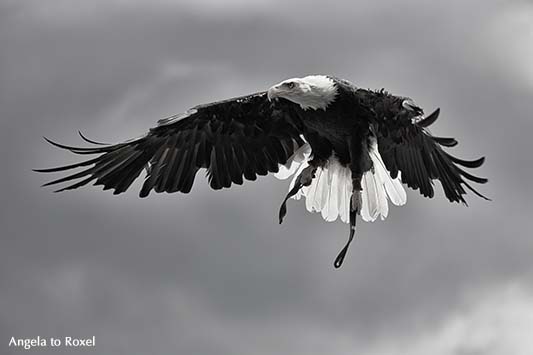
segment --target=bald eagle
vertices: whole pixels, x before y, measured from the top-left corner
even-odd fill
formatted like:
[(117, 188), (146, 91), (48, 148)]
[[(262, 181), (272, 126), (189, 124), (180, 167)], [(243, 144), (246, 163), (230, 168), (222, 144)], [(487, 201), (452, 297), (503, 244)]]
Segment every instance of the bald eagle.
[(81, 138), (94, 146), (77, 147), (60, 144), (45, 138), (49, 143), (77, 154), (97, 156), (79, 163), (35, 171), (49, 173), (87, 167), (78, 172), (47, 183), (43, 187), (75, 180), (79, 181), (56, 191), (75, 189), (92, 182), (118, 194), (125, 192), (144, 169), (147, 173), (139, 197), (146, 197), (152, 191), (190, 193), (197, 171), (205, 168), (210, 186), (216, 190), (272, 173), (280, 179), (292, 178), (288, 192), (279, 209), (279, 223), (285, 218), (287, 199), (305, 197), (307, 210), (320, 213), (326, 221), (342, 220), (350, 225), (348, 241), (335, 260), (334, 267), (340, 267), (355, 233), (357, 215), (367, 222), (388, 217), (388, 199), (395, 205), (405, 205), (407, 196), (402, 183), (431, 199), (434, 195), (434, 181), (439, 179), (448, 201), (466, 204), (464, 196), (468, 190), (483, 198), (488, 199), (473, 188), (468, 181), (483, 184), (487, 179), (474, 176), (462, 168), (479, 168), (485, 159), (462, 160), (444, 151), (442, 147), (454, 147), (457, 143), (456, 139), (433, 136), (427, 129), (439, 116), (439, 109), (428, 115), (409, 98), (390, 94), (384, 90), (376, 91), (359, 88), (347, 81), (331, 76), (313, 75), (285, 80), (262, 92), (193, 107), (185, 113), (162, 119), (143, 136), (116, 144), (104, 144), (90, 140), (80, 133)]

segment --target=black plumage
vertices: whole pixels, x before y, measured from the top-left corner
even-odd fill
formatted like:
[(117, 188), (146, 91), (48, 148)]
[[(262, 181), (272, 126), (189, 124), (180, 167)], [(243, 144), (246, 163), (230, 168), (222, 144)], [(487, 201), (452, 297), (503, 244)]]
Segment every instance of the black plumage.
[(466, 181), (467, 180), (482, 184), (487, 182), (487, 179), (473, 176), (459, 167), (478, 168), (483, 164), (484, 158), (468, 161), (457, 158), (444, 151), (442, 147), (452, 147), (458, 144), (454, 138), (447, 138), (432, 136), (426, 129), (436, 121), (440, 113), (440, 109), (435, 110), (432, 114), (418, 121), (413, 120), (413, 115), (408, 111), (401, 109), (403, 98), (391, 95), (383, 91), (375, 92), (359, 90), (369, 106), (377, 100), (381, 103), (373, 118), (372, 126), (375, 131), (378, 141), (379, 151), (392, 177), (396, 179), (398, 172), (402, 171), (402, 181), (410, 187), (419, 191), (425, 197), (434, 197), (433, 180), (439, 180), (449, 201), (467, 203), (463, 196), (466, 194), (465, 187), (481, 197), (485, 198)]
[[(35, 170), (41, 172), (52, 172), (65, 171), (90, 165), (95, 165), (78, 173), (44, 184), (47, 186), (82, 178), (86, 178), (77, 183), (58, 190), (62, 191), (77, 188), (95, 180), (94, 185), (103, 185), (105, 189), (113, 189), (115, 194), (123, 193), (146, 167), (147, 175), (140, 193), (140, 197), (147, 197), (151, 190), (158, 192), (190, 192), (197, 171), (202, 168), (206, 168), (210, 186), (214, 189), (227, 188), (234, 184), (242, 184), (244, 179), (255, 180), (257, 175), (265, 175), (271, 172), (277, 172), (280, 164), (285, 164), (296, 148), (303, 144), (300, 134), (298, 116), (288, 114), (300, 109), (287, 102), (275, 106), (266, 99), (266, 92), (255, 94), (195, 107), (185, 115), (172, 117), (162, 120), (143, 137), (127, 142), (111, 145), (105, 145), (88, 139), (80, 134), (83, 139), (99, 146), (91, 148), (70, 147), (45, 139), (52, 144), (77, 154), (101, 154), (97, 158), (58, 168)], [(282, 109), (284, 104), (289, 107), (288, 111)]]
[[(115, 195), (127, 190), (144, 169), (146, 176), (139, 197), (147, 197), (152, 190), (159, 192), (190, 192), (199, 169), (206, 169), (209, 185), (216, 190), (275, 172), (304, 148), (310, 147), (311, 153), (303, 164), (280, 208), (279, 216), (280, 224), (286, 213), (286, 201), (319, 179), (315, 176), (329, 176), (322, 170), (339, 163), (342, 168), (323, 191), (330, 187), (341, 194), (349, 192), (350, 196), (340, 195), (344, 204), (335, 211), (340, 215), (344, 206), (344, 220), (350, 223), (350, 238), (335, 261), (335, 268), (341, 265), (355, 233), (356, 215), (363, 215), (364, 206), (374, 205), (372, 215), (367, 211), (367, 220), (374, 220), (380, 213), (383, 218), (388, 212), (387, 195), (395, 205), (405, 204), (406, 193), (397, 178), (401, 175), (401, 182), (429, 198), (434, 197), (434, 181), (439, 179), (448, 201), (466, 203), (464, 196), (468, 190), (485, 199), (470, 183), (485, 184), (487, 179), (475, 176), (464, 170), (479, 168), (485, 159), (465, 160), (455, 157), (443, 149), (458, 145), (454, 138), (434, 136), (427, 130), (439, 118), (440, 108), (427, 116), (411, 99), (390, 94), (384, 90), (377, 91), (361, 89), (347, 81), (327, 76), (310, 76), (286, 80), (264, 92), (197, 106), (182, 114), (163, 119), (143, 137), (116, 144), (105, 144), (88, 139), (80, 133), (81, 138), (94, 146), (82, 148), (64, 145), (45, 139), (53, 145), (80, 155), (98, 155), (93, 158), (74, 164), (35, 171), (48, 173), (69, 171), (79, 168), (83, 170), (45, 184), (45, 186), (78, 181), (56, 191), (72, 190), (90, 183), (114, 190)], [(345, 172), (351, 175), (351, 180), (346, 181)], [(321, 209), (314, 205), (310, 210)]]

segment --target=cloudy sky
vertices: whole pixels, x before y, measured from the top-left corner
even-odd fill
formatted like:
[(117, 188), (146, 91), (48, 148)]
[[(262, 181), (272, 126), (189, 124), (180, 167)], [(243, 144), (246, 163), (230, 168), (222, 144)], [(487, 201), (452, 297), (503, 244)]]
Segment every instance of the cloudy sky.
[[(113, 355), (148, 354), (341, 354), (385, 355), (392, 354), (529, 354), (533, 348), (533, 238), (530, 226), (533, 213), (531, 179), (533, 67), (533, 5), (527, 1), (381, 1), (341, 1), (319, 4), (301, 1), (197, 0), (147, 2), (119, 0), (0, 0), (0, 149), (2, 156), (0, 223), (0, 353), (17, 354), (22, 350), (7, 347), (10, 337), (96, 337), (96, 353)], [(393, 208), (387, 221), (362, 224), (342, 269), (336, 271), (331, 264), (349, 232), (345, 223), (328, 223), (304, 210), (303, 202), (290, 201), (288, 218), (282, 226), (277, 225), (277, 210), (288, 185), (269, 176), (230, 190), (214, 192), (199, 178), (190, 195), (153, 195), (143, 200), (138, 198), (139, 182), (127, 193), (117, 197), (95, 186), (58, 195), (39, 187), (48, 178), (30, 171), (73, 161), (77, 158), (48, 145), (40, 137), (44, 135), (65, 143), (78, 143), (77, 129), (97, 140), (115, 142), (143, 134), (158, 118), (181, 112), (197, 104), (262, 90), (285, 78), (314, 73), (334, 74), (363, 87), (388, 89), (398, 94), (412, 97), (428, 111), (441, 106), (441, 117), (432, 132), (460, 140), (453, 153), (468, 159), (486, 154), (487, 162), (478, 172), (491, 180), (479, 190), (493, 199), (490, 203), (471, 196), (468, 208), (446, 202), (441, 191), (430, 201), (409, 190), (407, 207)], [(86, 353), (47, 348), (35, 354)]]

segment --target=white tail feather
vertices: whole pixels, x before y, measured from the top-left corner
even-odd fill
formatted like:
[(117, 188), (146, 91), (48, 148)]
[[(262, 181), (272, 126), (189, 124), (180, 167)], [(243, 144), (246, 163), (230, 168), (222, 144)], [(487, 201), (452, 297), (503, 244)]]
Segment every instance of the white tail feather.
[(288, 159), (285, 165), (279, 165), (279, 169), (278, 173), (275, 173), (274, 176), (279, 179), (284, 180), (288, 178), (294, 174), (302, 164), (303, 162), (307, 162), (309, 156), (311, 152), (310, 144), (306, 143), (294, 151), (293, 155)]
[[(339, 217), (344, 223), (349, 223), (350, 202), (352, 191), (352, 181), (350, 169), (341, 165), (333, 155), (324, 167), (317, 168), (314, 179), (310, 185), (302, 188), (293, 198), (299, 200), (303, 195), (306, 199), (306, 209), (310, 212), (320, 212), (325, 221), (334, 221)], [(371, 145), (369, 153), (373, 163), (373, 168), (362, 176), (362, 205), (360, 213), (364, 221), (375, 221), (378, 216), (383, 220), (388, 216), (388, 207), (387, 196), (394, 205), (402, 205), (406, 203), (406, 193), (401, 183), (400, 174), (396, 179), (392, 179), (382, 160), (378, 150), (377, 142), (374, 140)], [(280, 166), (280, 172), (274, 175), (278, 178), (285, 179), (294, 175), (289, 186), (289, 191), (294, 186), (297, 176), (308, 166), (308, 162), (311, 152), (310, 146), (306, 144), (299, 148), (284, 166)]]
[(387, 194), (392, 203), (398, 206), (404, 205), (407, 201), (407, 197), (406, 192), (401, 182), (401, 172), (398, 172), (397, 178), (393, 179), (387, 169), (379, 153), (377, 143), (375, 141), (370, 150), (370, 156), (373, 162), (375, 172), (384, 186)]

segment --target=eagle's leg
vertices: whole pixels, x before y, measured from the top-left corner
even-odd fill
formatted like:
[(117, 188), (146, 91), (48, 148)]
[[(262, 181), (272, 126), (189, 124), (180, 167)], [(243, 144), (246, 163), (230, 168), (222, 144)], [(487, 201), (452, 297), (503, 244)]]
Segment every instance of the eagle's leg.
[(353, 186), (350, 204), (350, 216), (349, 214), (350, 228), (349, 237), (347, 242), (336, 258), (334, 264), (334, 268), (339, 268), (342, 264), (351, 243), (354, 237), (356, 229), (356, 223), (357, 215), (360, 212), (362, 203), (361, 196), (361, 178), (353, 178), (352, 181)]
[(364, 173), (372, 168), (372, 162), (369, 155), (367, 136), (369, 133), (369, 127), (359, 127), (361, 128), (356, 130), (347, 142), (350, 155), (350, 166), (352, 177), (352, 193), (350, 203), (350, 229), (348, 241), (336, 258), (334, 264), (334, 268), (339, 268), (342, 264), (351, 243), (355, 235), (357, 214), (360, 213), (362, 206), (362, 190), (361, 181)]
[(281, 224), (287, 212), (286, 202), (292, 197), (297, 194), (300, 189), (305, 186), (309, 186), (315, 176), (315, 173), (318, 167), (310, 161), (310, 165), (303, 169), (296, 179), (293, 187), (288, 193), (282, 203), (279, 210), (279, 223)]

